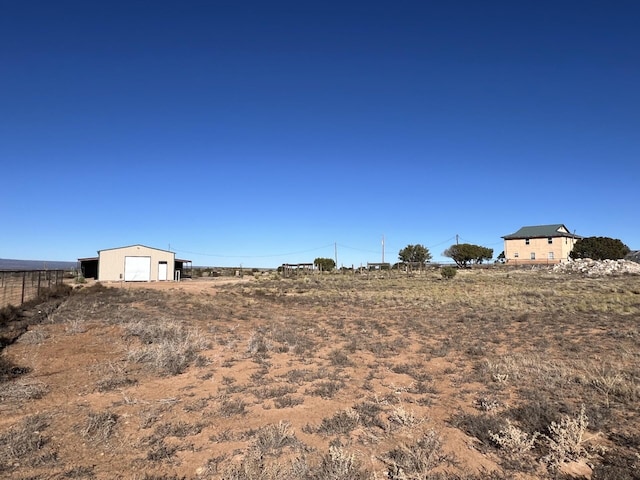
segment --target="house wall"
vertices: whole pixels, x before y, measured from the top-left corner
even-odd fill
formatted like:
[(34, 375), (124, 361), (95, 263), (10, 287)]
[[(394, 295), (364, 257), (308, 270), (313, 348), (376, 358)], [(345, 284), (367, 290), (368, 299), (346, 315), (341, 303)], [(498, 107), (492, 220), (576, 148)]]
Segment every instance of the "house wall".
[[(507, 263), (536, 264), (552, 264), (565, 262), (567, 261), (575, 243), (576, 239), (569, 237), (551, 237), (552, 243), (550, 244), (547, 236), (543, 238), (529, 238), (529, 244), (526, 243), (526, 239), (505, 239), (504, 246), (505, 256)], [(535, 259), (531, 259), (532, 254), (535, 254)], [(554, 255), (550, 259), (550, 253)]]
[(159, 264), (162, 261), (167, 262), (167, 280), (172, 280), (175, 268), (175, 253), (171, 252), (147, 247), (140, 245), (135, 245), (131, 246), (99, 251), (98, 281), (123, 281), (125, 272), (125, 257), (129, 256), (138, 257), (150, 257), (151, 261), (150, 274), (150, 281), (157, 281)]

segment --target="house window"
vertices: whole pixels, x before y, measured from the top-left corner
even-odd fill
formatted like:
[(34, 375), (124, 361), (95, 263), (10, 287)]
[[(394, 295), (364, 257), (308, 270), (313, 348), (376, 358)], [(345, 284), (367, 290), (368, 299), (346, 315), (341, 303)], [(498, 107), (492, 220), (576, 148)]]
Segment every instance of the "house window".
[(517, 252), (514, 253), (514, 258), (519, 258), (519, 253)]
[(528, 245), (530, 244), (530, 239), (528, 238), (525, 239), (525, 244)]
[(531, 260), (535, 260), (536, 259), (535, 252), (531, 252), (530, 258)]
[(554, 258), (554, 252), (549, 252), (548, 254), (548, 258), (549, 260), (553, 260)]
[(548, 237), (548, 244), (552, 244), (553, 243), (553, 239), (552, 237)]

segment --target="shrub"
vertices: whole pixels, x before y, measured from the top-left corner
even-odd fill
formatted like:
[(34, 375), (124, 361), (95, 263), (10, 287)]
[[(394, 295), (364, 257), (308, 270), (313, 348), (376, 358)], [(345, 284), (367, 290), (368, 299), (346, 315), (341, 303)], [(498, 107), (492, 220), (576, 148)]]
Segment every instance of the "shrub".
[(87, 438), (96, 443), (106, 442), (112, 436), (118, 420), (118, 414), (104, 411), (106, 412), (94, 413), (90, 413), (81, 432), (83, 437)]
[(146, 473), (142, 480), (186, 480), (187, 477), (183, 476), (179, 477), (175, 474), (158, 474), (160, 475), (150, 474)]
[(270, 424), (263, 427), (258, 430), (254, 443), (254, 447), (258, 449), (262, 454), (277, 453), (287, 446), (295, 447), (299, 443), (293, 430), (288, 422), (281, 421), (277, 424)]
[(440, 271), (442, 278), (446, 279), (450, 279), (456, 276), (457, 272), (456, 268), (452, 266), (445, 266), (440, 269)]
[(335, 381), (327, 380), (329, 381), (324, 381), (317, 384), (311, 389), (306, 392), (315, 396), (319, 396), (325, 399), (329, 399), (334, 397), (337, 392), (344, 387), (344, 383), (340, 381)]
[(331, 435), (348, 434), (358, 426), (359, 422), (359, 415), (355, 410), (351, 409), (336, 412), (331, 418), (324, 418), (319, 426), (316, 430), (316, 432), (326, 435)]
[(376, 427), (384, 429), (385, 427), (384, 422), (379, 418), (379, 414), (382, 412), (382, 408), (378, 402), (365, 401), (352, 407), (358, 415), (360, 424), (367, 428)]
[(603, 458), (601, 463), (597, 464), (594, 469), (592, 478), (600, 480), (636, 480), (640, 477), (637, 472), (640, 472), (640, 457), (636, 452), (626, 453), (617, 449), (606, 453)]
[(490, 432), (502, 431), (505, 427), (505, 421), (497, 416), (483, 413), (478, 415), (470, 414), (458, 414), (452, 418), (452, 425), (460, 429), (469, 435), (476, 438), (486, 445), (493, 442)]
[(506, 427), (497, 433), (489, 432), (491, 440), (498, 446), (505, 451), (512, 457), (520, 457), (522, 456), (534, 448), (536, 440), (540, 433), (535, 432), (531, 435), (514, 426), (508, 419)]
[(106, 392), (114, 390), (120, 388), (128, 387), (137, 384), (137, 380), (130, 378), (125, 375), (120, 375), (114, 374), (100, 380), (96, 384), (96, 389), (100, 392)]
[(416, 417), (413, 412), (406, 410), (402, 405), (398, 405), (389, 415), (388, 418), (392, 425), (399, 428), (402, 427), (411, 427), (420, 424), (422, 421), (422, 419)]
[(559, 418), (557, 413), (559, 409), (569, 408), (563, 405), (559, 405), (553, 401), (541, 391), (523, 391), (520, 396), (528, 399), (528, 402), (524, 402), (516, 407), (509, 408), (506, 413), (509, 418), (519, 424), (525, 431), (532, 432), (547, 432), (550, 424)]
[(339, 446), (331, 446), (328, 454), (323, 457), (319, 470), (312, 478), (319, 480), (329, 479), (334, 480), (364, 480), (370, 478), (367, 472), (360, 470), (360, 464), (355, 455), (347, 452)]
[(66, 471), (62, 474), (61, 478), (78, 479), (95, 479), (95, 471), (94, 473), (95, 466), (76, 466)]
[(254, 332), (251, 336), (248, 342), (247, 348), (247, 352), (252, 355), (261, 356), (266, 356), (269, 352), (273, 350), (273, 346), (271, 344), (264, 336), (261, 332)]
[(46, 395), (49, 391), (49, 387), (44, 383), (37, 381), (14, 381), (12, 382), (0, 383), (0, 401), (7, 401), (16, 402), (24, 400), (40, 399)]
[(19, 424), (12, 427), (5, 433), (0, 434), (0, 471), (10, 469), (16, 461), (23, 463), (29, 456), (42, 450), (45, 445), (48, 441), (47, 437), (43, 435), (43, 431), (49, 426), (48, 418), (42, 414), (38, 414), (27, 417)]
[(6, 382), (14, 379), (31, 371), (28, 367), (20, 367), (16, 365), (10, 360), (3, 356), (0, 356), (0, 383)]
[(274, 398), (273, 400), (275, 408), (281, 409), (284, 408), (289, 408), (304, 403), (304, 398), (300, 397), (296, 397), (291, 395), (286, 395)]
[(264, 387), (258, 390), (254, 391), (254, 395), (259, 399), (278, 398), (291, 394), (296, 392), (296, 387), (289, 385), (282, 385), (280, 384), (267, 387)]
[(181, 421), (174, 423), (168, 422), (160, 425), (155, 428), (155, 434), (162, 438), (170, 436), (180, 438), (196, 435), (201, 432), (204, 425), (200, 423), (191, 424)]
[(588, 420), (585, 413), (585, 408), (583, 405), (577, 417), (573, 418), (565, 415), (560, 422), (552, 422), (549, 428), (550, 436), (545, 436), (549, 450), (548, 455), (544, 457), (544, 461), (554, 468), (560, 466), (566, 459), (575, 460), (586, 454), (586, 451), (583, 446), (584, 434), (588, 425)]
[(178, 446), (174, 445), (167, 445), (163, 439), (154, 437), (149, 441), (150, 450), (148, 451), (146, 456), (147, 460), (159, 462), (166, 461), (171, 461), (172, 457), (175, 455), (178, 450)]
[(624, 258), (630, 251), (629, 247), (620, 240), (607, 237), (586, 237), (577, 240), (570, 254), (570, 258), (574, 259), (585, 258), (590, 258), (594, 260), (600, 260), (611, 259), (615, 260)]
[(382, 459), (387, 465), (387, 477), (391, 480), (422, 480), (428, 478), (431, 471), (445, 463), (451, 463), (453, 459), (442, 451), (442, 441), (434, 431), (430, 431), (414, 444), (410, 445), (402, 445), (388, 452)]
[(155, 323), (136, 322), (127, 327), (129, 335), (138, 337), (142, 343), (142, 347), (131, 349), (128, 353), (129, 359), (137, 363), (145, 364), (158, 373), (176, 375), (184, 372), (186, 368), (198, 359), (200, 351), (209, 347), (209, 343), (203, 335), (197, 331), (188, 329), (173, 320), (167, 322)]
[(336, 349), (330, 352), (329, 357), (331, 364), (335, 366), (342, 366), (344, 367), (353, 365), (353, 362), (351, 361), (346, 353), (339, 349)]
[(222, 397), (218, 411), (219, 415), (223, 417), (228, 418), (237, 415), (246, 415), (246, 408), (247, 404), (241, 399), (230, 398), (226, 397)]

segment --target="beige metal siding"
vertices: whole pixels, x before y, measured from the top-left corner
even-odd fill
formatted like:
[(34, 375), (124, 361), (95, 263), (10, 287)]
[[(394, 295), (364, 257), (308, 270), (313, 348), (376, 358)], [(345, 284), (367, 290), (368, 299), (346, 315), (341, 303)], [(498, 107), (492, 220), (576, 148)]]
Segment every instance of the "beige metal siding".
[(173, 252), (147, 247), (139, 244), (131, 246), (99, 251), (98, 281), (124, 281), (125, 257), (130, 256), (151, 257), (150, 277), (150, 281), (158, 281), (158, 266), (161, 261), (167, 262), (167, 279), (172, 280), (175, 267), (175, 255)]

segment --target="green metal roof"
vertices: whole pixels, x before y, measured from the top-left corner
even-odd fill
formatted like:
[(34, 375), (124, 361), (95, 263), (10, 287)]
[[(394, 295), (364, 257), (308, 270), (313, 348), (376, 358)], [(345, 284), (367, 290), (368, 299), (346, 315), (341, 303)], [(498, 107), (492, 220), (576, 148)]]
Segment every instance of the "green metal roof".
[(580, 236), (570, 233), (568, 228), (562, 224), (553, 224), (549, 225), (527, 226), (520, 228), (517, 232), (501, 237), (505, 239), (540, 238), (547, 237), (560, 237), (581, 238)]

